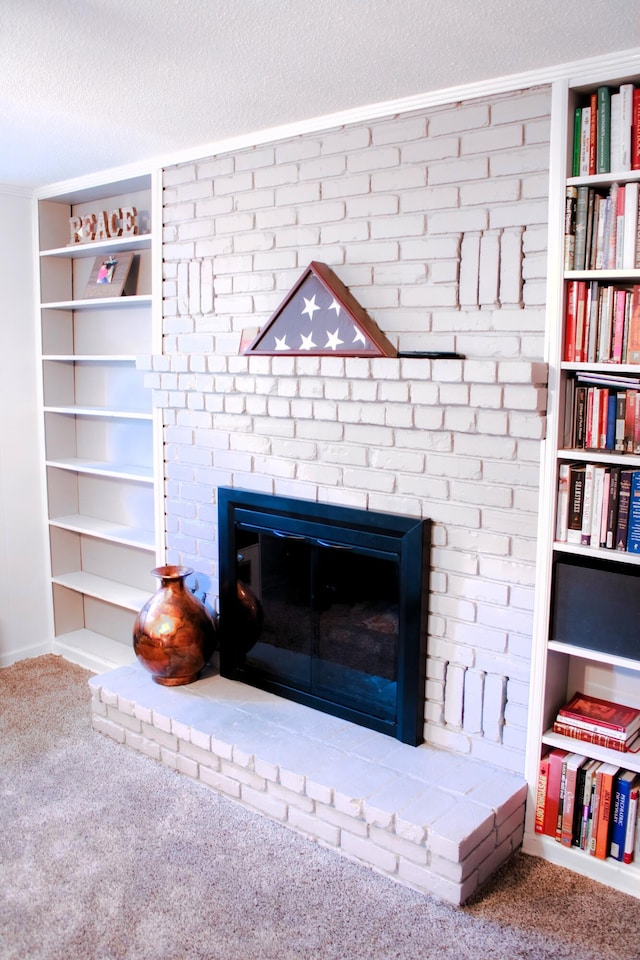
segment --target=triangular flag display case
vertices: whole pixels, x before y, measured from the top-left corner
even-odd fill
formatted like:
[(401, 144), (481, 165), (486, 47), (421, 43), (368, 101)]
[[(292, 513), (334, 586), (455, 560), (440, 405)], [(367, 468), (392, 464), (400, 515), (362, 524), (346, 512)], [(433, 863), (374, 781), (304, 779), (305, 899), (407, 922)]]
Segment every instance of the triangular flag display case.
[(349, 357), (363, 357), (396, 356), (397, 351), (340, 280), (325, 263), (311, 262), (279, 307), (246, 350), (244, 354), (279, 355), (329, 355)]

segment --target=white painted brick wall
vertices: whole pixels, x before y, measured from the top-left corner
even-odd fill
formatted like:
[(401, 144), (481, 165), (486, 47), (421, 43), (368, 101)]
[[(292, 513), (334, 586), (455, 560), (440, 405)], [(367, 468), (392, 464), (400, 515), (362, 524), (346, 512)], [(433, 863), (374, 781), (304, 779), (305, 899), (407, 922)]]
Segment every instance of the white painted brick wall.
[[(526, 706), (540, 445), (545, 430), (546, 374), (543, 363), (549, 89), (538, 88), (305, 136), (165, 170), (164, 356), (151, 358), (148, 383), (165, 412), (167, 560), (191, 565), (217, 586), (216, 537), (203, 532), (215, 523), (215, 486), (222, 484), (434, 519), (426, 735), (431, 742), (521, 772), (527, 710), (504, 709), (514, 700)], [(243, 330), (263, 326), (312, 259), (328, 262), (391, 340), (402, 350), (458, 350), (465, 361), (267, 357), (238, 356)], [(457, 678), (450, 691), (442, 681)]]

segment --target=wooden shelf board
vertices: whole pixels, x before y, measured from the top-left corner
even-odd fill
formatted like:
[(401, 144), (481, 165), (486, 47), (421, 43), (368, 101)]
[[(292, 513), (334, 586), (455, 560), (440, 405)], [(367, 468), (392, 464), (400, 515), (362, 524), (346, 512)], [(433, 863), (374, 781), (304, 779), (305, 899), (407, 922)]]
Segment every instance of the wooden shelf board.
[(118, 237), (107, 240), (73, 244), (67, 246), (40, 251), (40, 258), (79, 258), (99, 256), (111, 252), (120, 252), (150, 248), (152, 234), (139, 234), (129, 237)]
[(84, 594), (125, 609), (138, 612), (150, 597), (151, 593), (134, 587), (82, 571), (75, 571), (52, 577), (52, 582), (78, 593)]
[(155, 547), (155, 539), (153, 531), (140, 528), (135, 528), (89, 516), (74, 514), (49, 519), (49, 524), (56, 527), (107, 541), (135, 547), (148, 551), (153, 551)]
[(603, 651), (598, 651), (580, 647), (572, 644), (567, 644), (557, 641), (550, 641), (547, 648), (552, 651), (562, 653), (570, 656), (593, 661), (599, 663), (603, 663), (637, 672), (640, 672), (640, 660), (633, 660), (629, 658), (608, 654)]
[(640, 555), (630, 553), (626, 551), (610, 550), (555, 541), (553, 547), (554, 551), (561, 553), (567, 553), (592, 558), (607, 560), (617, 563), (623, 563), (629, 565), (636, 565), (640, 564)]
[(629, 468), (633, 467), (635, 468), (640, 467), (640, 455), (612, 451), (584, 450), (580, 449), (566, 448), (558, 451), (558, 459), (569, 462), (577, 461), (620, 465)]
[(590, 743), (584, 742), (574, 738), (566, 737), (549, 730), (543, 734), (543, 743), (549, 746), (566, 750), (575, 753), (583, 753), (594, 759), (616, 764), (622, 768), (640, 772), (640, 753), (632, 753), (613, 750)]
[(81, 363), (85, 362), (100, 363), (120, 363), (135, 364), (138, 355), (110, 354), (48, 354), (42, 356), (42, 361), (53, 362), (70, 362)]
[(127, 480), (144, 483), (154, 483), (152, 467), (86, 459), (82, 458), (59, 458), (46, 460), (46, 466), (84, 474)]
[(81, 629), (69, 633), (56, 636), (53, 641), (53, 652), (58, 653), (67, 659), (97, 673), (132, 664), (136, 659), (132, 644), (128, 646), (103, 635), (87, 629)]
[(76, 299), (53, 302), (41, 303), (41, 310), (57, 310), (70, 309), (97, 310), (109, 308), (126, 309), (135, 306), (141, 306), (150, 305), (152, 301), (151, 295), (147, 294), (136, 295), (95, 299)]
[(63, 406), (44, 406), (44, 412), (78, 416), (101, 417), (122, 419), (153, 420), (153, 413), (144, 411), (122, 410), (84, 405), (80, 406), (72, 405), (67, 405)]

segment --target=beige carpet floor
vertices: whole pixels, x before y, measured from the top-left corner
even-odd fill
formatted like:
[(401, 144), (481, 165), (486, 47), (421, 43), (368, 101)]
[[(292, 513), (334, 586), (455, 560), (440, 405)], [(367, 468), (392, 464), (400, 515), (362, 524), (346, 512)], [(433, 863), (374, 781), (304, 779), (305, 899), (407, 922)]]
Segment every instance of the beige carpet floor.
[(54, 655), (19, 662), (0, 671), (0, 960), (348, 960), (463, 960), (482, 957), (497, 960), (638, 960), (640, 956), (640, 902), (535, 858), (516, 854), (472, 903), (459, 909), (422, 896), (342, 858), (91, 730), (87, 672)]

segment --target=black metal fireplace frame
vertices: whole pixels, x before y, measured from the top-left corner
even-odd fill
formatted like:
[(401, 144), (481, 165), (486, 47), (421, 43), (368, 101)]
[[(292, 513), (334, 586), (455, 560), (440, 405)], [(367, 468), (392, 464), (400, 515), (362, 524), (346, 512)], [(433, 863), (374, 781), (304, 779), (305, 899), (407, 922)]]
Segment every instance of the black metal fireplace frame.
[[(423, 743), (431, 521), (221, 486), (218, 494), (219, 581), (220, 585), (218, 632), (221, 676), (242, 681), (389, 735), (411, 745)], [(354, 550), (358, 552), (395, 558), (399, 566), (399, 630), (396, 707), (394, 719), (381, 719), (272, 679), (247, 678), (243, 669), (244, 653), (237, 641), (240, 632), (237, 590), (237, 566), (236, 529), (243, 526), (287, 536), (303, 537), (311, 543)]]

